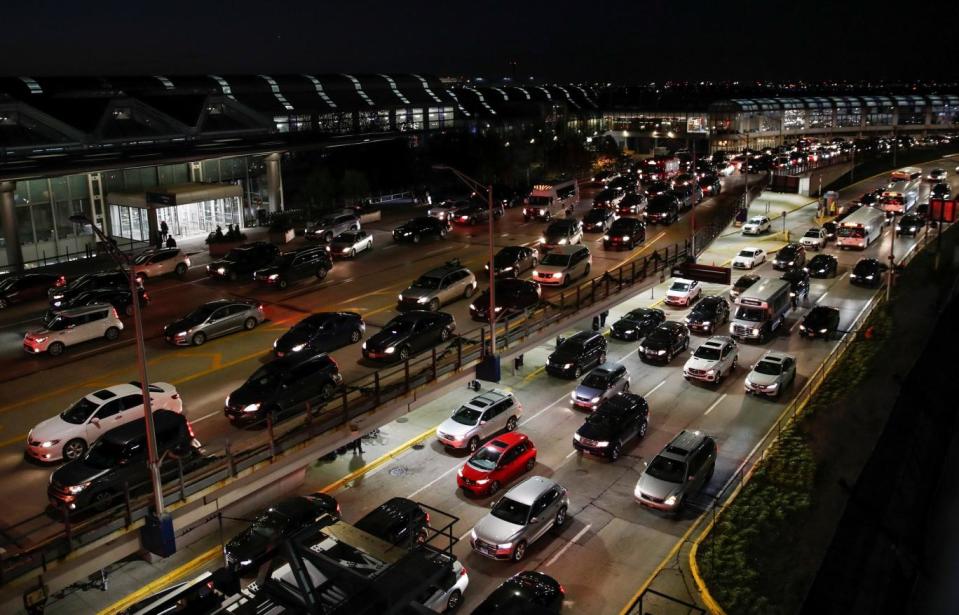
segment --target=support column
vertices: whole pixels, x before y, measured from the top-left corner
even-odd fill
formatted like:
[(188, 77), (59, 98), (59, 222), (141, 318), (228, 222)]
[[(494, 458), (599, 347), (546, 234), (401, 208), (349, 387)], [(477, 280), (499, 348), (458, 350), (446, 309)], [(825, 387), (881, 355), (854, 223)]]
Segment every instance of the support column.
[(275, 152), (266, 156), (268, 190), (269, 212), (278, 212), (284, 209), (282, 184), (281, 161), (280, 153)]
[(18, 226), (16, 216), (14, 193), (16, 186), (15, 182), (0, 182), (0, 224), (2, 224), (5, 243), (5, 247), (8, 267), (19, 273), (23, 268), (23, 261), (21, 248), (18, 235)]

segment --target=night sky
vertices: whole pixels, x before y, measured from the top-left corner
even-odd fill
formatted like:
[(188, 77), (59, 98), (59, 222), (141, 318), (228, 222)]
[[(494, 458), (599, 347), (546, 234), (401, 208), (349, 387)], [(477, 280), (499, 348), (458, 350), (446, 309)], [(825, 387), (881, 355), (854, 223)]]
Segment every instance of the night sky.
[(352, 72), (420, 72), (443, 76), (510, 77), (514, 60), (517, 76), (559, 80), (610, 80), (630, 83), (667, 80), (918, 79), (951, 79), (957, 75), (957, 5), (953, 2), (899, 3), (891, 5), (863, 1), (809, 2), (691, 0), (684, 2), (638, 0), (609, 2), (461, 1), (283, 0), (161, 0), (153, 3), (146, 0), (19, 0), (4, 3), (0, 41), (0, 75)]

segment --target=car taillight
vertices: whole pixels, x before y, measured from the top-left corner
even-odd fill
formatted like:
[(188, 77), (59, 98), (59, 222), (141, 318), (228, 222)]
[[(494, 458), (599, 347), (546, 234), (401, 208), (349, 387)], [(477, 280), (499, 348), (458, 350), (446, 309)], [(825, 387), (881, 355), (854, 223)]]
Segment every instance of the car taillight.
[(195, 433), (192, 427), (192, 425), (188, 420), (187, 423), (188, 432), (191, 438), (195, 438)]
[(258, 310), (262, 311), (264, 309), (264, 305), (263, 304), (259, 304), (258, 306)]
[(118, 315), (116, 308), (112, 308), (112, 313), (113, 317), (117, 319), (119, 318)]
[(431, 520), (430, 516), (428, 512), (426, 512), (425, 515), (425, 520), (427, 525), (429, 525)]
[(55, 284), (55, 287), (61, 287), (65, 285), (66, 285), (66, 277), (62, 275), (60, 276), (59, 276)]
[(559, 589), (560, 593), (564, 596), (566, 592), (564, 586), (560, 584)]
[(467, 574), (467, 570), (464, 565), (461, 569), (461, 571), (459, 576), (466, 576)]
[(339, 503), (337, 503), (336, 508), (337, 517), (341, 515), (341, 507)]
[(143, 295), (143, 299), (147, 301), (151, 300), (148, 294), (149, 293), (144, 292)]

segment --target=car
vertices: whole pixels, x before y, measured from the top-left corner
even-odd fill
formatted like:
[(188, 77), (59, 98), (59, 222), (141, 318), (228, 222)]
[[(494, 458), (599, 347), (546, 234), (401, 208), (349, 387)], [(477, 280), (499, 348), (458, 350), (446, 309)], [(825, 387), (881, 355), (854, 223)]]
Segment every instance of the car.
[(96, 289), (130, 289), (130, 280), (127, 272), (116, 270), (83, 274), (64, 285), (50, 287), (47, 292), (50, 306), (56, 308), (72, 298), (84, 292)]
[(641, 219), (626, 217), (618, 219), (612, 223), (609, 229), (603, 237), (603, 243), (604, 249), (634, 249), (637, 244), (641, 244), (645, 242), (646, 229), (645, 224)]
[(813, 227), (806, 231), (800, 240), (801, 245), (808, 250), (818, 251), (824, 248), (827, 242), (827, 233), (825, 229), (821, 227)]
[(915, 237), (925, 226), (925, 220), (914, 213), (910, 212), (899, 217), (896, 227), (896, 232), (897, 236), (909, 235)]
[(455, 321), (452, 315), (442, 312), (432, 312), (420, 310), (413, 310), (395, 317), (384, 325), (382, 329), (363, 343), (362, 354), (365, 359), (396, 361), (401, 362), (422, 351), (449, 340), (455, 328)]
[(633, 438), (643, 439), (647, 433), (649, 418), (649, 410), (647, 402), (642, 396), (624, 392), (608, 398), (588, 417), (585, 422), (573, 435), (573, 445), (575, 450), (593, 455), (605, 457), (613, 461), (617, 460), (626, 444)]
[(796, 358), (784, 353), (773, 351), (767, 351), (752, 367), (744, 382), (744, 389), (746, 393), (777, 398), (787, 386), (794, 381), (796, 374)]
[(329, 243), (339, 234), (350, 231), (356, 231), (361, 229), (361, 223), (360, 218), (353, 213), (340, 212), (340, 213), (328, 215), (318, 220), (305, 229), (304, 235), (308, 239)]
[(354, 527), (389, 543), (395, 545), (408, 547), (417, 544), (424, 544), (429, 537), (428, 531), (430, 516), (419, 504), (409, 499), (401, 497), (393, 497), (354, 523)]
[(837, 336), (840, 319), (840, 313), (838, 309), (826, 306), (816, 306), (808, 312), (799, 326), (800, 336), (806, 338), (821, 338), (827, 341), (832, 337)]
[[(487, 204), (473, 201), (469, 201), (452, 211), (449, 217), (450, 221), (456, 223), (470, 225), (470, 226), (487, 222), (489, 219), (489, 209)], [(499, 218), (494, 209), (494, 218)]]
[(739, 277), (730, 289), (730, 296), (734, 299), (747, 289), (760, 280), (760, 276), (751, 274), (747, 274)]
[[(503, 278), (495, 280), (494, 293), (495, 304), (494, 308), (496, 319), (509, 318), (523, 313), (527, 310), (535, 307), (540, 303), (542, 292), (540, 285), (534, 281), (515, 278)], [(475, 297), (469, 308), (471, 317), (474, 321), (483, 322), (489, 322), (490, 297), (488, 288)]]
[(781, 277), (781, 279), (789, 282), (791, 287), (789, 296), (797, 301), (807, 299), (810, 288), (810, 274), (804, 268), (795, 267), (785, 272)]
[(683, 430), (671, 441), (646, 465), (634, 489), (634, 499), (643, 506), (679, 515), (690, 498), (703, 488), (708, 483), (714, 472), (717, 454), (717, 448), (715, 440), (701, 431)]
[(634, 191), (637, 183), (635, 179), (625, 175), (622, 175), (613, 179), (607, 184), (607, 188), (622, 193), (628, 193)]
[(649, 203), (645, 211), (643, 212), (644, 218), (648, 223), (659, 223), (668, 225), (678, 221), (680, 205), (675, 196), (669, 193), (664, 193), (650, 198)]
[[(531, 269), (535, 268), (538, 263), (538, 256), (536, 251), (530, 247), (522, 246), (507, 246), (500, 249), (498, 253), (493, 257), (494, 276), (499, 277), (517, 277), (519, 274)], [(488, 273), (490, 266), (488, 262), (484, 268)]]
[(624, 197), (623, 193), (610, 188), (606, 188), (597, 193), (593, 199), (593, 209), (606, 210), (612, 210), (617, 208), (618, 204)]
[(670, 191), (679, 201), (681, 210), (686, 210), (690, 209), (702, 200), (702, 191), (697, 184), (686, 184), (682, 185), (677, 185)]
[(359, 342), (366, 330), (365, 322), (360, 314), (353, 312), (321, 312), (310, 315), (301, 320), (288, 331), (275, 340), (273, 344), (274, 355), (279, 358), (298, 353), (305, 355), (332, 351), (345, 346)]
[(239, 387), (231, 392), (224, 401), (224, 414), (228, 421), (235, 426), (247, 425), (269, 419), (275, 423), (310, 406), (315, 415), (317, 406), (330, 399), (343, 380), (336, 363), (326, 352), (312, 355), (292, 355), (269, 362), (261, 366)]
[(48, 290), (58, 284), (63, 278), (57, 274), (45, 273), (28, 273), (24, 274), (16, 274), (5, 277), (0, 281), (0, 311), (16, 303), (23, 303), (43, 298), (48, 298)]
[(372, 233), (366, 230), (357, 230), (341, 233), (334, 237), (329, 244), (329, 253), (334, 258), (354, 258), (359, 253), (373, 250), (373, 237)]
[(689, 306), (701, 296), (702, 288), (698, 281), (682, 278), (676, 278), (670, 286), (663, 301), (668, 305), (675, 306)]
[(952, 194), (950, 185), (946, 183), (937, 183), (930, 188), (929, 199), (940, 199), (947, 200), (951, 198)]
[(630, 378), (625, 366), (619, 363), (608, 362), (595, 367), (584, 377), (582, 381), (570, 394), (570, 402), (573, 407), (594, 411), (606, 400), (620, 393), (629, 391)]
[(224, 558), (227, 568), (239, 573), (243, 573), (254, 569), (273, 558), (282, 545), (283, 541), (305, 527), (320, 524), (330, 524), (340, 517), (340, 506), (333, 496), (320, 492), (307, 495), (299, 495), (287, 497), (272, 505), (254, 516), (249, 525), (225, 544), (223, 548)]
[[(64, 464), (51, 474), (47, 490), (48, 499), (53, 509), (60, 511), (66, 510), (73, 514), (91, 511), (103, 511), (122, 504), (127, 487), (135, 492), (150, 484), (150, 470), (147, 462), (146, 421), (141, 417), (106, 433), (96, 440), (82, 456)], [(153, 419), (158, 456), (161, 461), (161, 478), (166, 475), (171, 479), (170, 469), (176, 472), (182, 462), (190, 472), (199, 446), (193, 435), (192, 428), (183, 414), (161, 409), (153, 413)]]
[(916, 204), (914, 208), (910, 213), (914, 214), (924, 221), (928, 222), (929, 218), (929, 203), (928, 202)]
[(559, 582), (545, 574), (537, 571), (522, 571), (506, 580), (472, 611), (473, 615), (494, 615), (557, 614), (561, 612), (566, 590)]
[(627, 193), (617, 205), (617, 213), (621, 216), (638, 216), (644, 211), (648, 203), (648, 198), (644, 193)]
[(569, 502), (568, 491), (552, 479), (540, 476), (532, 476), (512, 488), (501, 498), (494, 502), (489, 513), (478, 521), (470, 532), (470, 544), (475, 552), (492, 559), (520, 562), (526, 557), (527, 548), (553, 528), (560, 530), (566, 525)]
[(560, 245), (548, 253), (544, 257), (532, 272), (532, 279), (540, 284), (545, 285), (567, 286), (572, 280), (582, 277), (588, 277), (592, 261), (589, 249), (581, 245)]
[(705, 333), (709, 334), (716, 330), (719, 325), (728, 323), (730, 310), (728, 301), (720, 296), (709, 296), (704, 298), (689, 312), (684, 321), (687, 327), (692, 331)]
[(468, 461), (461, 467), (457, 474), (457, 484), (459, 488), (475, 495), (495, 495), (503, 485), (507, 484), (523, 473), (532, 471), (535, 466), (537, 451), (531, 440), (526, 435), (513, 432), (501, 435), (475, 451)]
[(826, 234), (826, 241), (834, 241), (836, 238), (837, 226), (837, 222), (834, 221), (831, 221), (823, 223), (822, 227)]
[(614, 178), (620, 176), (616, 171), (608, 170), (602, 170), (593, 175), (591, 179), (593, 182), (606, 184)]
[(798, 243), (789, 243), (780, 249), (773, 260), (772, 264), (774, 269), (779, 270), (786, 270), (796, 267), (800, 268), (804, 266), (806, 259), (804, 247)]
[(211, 339), (242, 330), (251, 330), (266, 320), (262, 305), (254, 301), (221, 299), (205, 303), (180, 319), (165, 326), (162, 333), (167, 342), (180, 346), (199, 346)]
[(416, 244), (420, 243), (423, 238), (430, 236), (441, 239), (445, 239), (450, 229), (450, 224), (448, 220), (441, 220), (427, 216), (423, 216), (414, 218), (394, 229), (392, 232), (394, 242), (410, 242)]
[(284, 289), (292, 282), (309, 277), (314, 277), (320, 280), (324, 279), (334, 266), (326, 249), (321, 247), (310, 246), (294, 251), (280, 253), (270, 266), (255, 271), (253, 277), (257, 282), (273, 288)]
[(645, 337), (638, 350), (640, 358), (645, 362), (654, 362), (670, 363), (674, 357), (687, 349), (689, 345), (689, 330), (685, 324), (673, 321), (666, 321), (655, 328)]
[(648, 198), (652, 198), (660, 195), (669, 193), (673, 188), (673, 183), (670, 181), (654, 181), (645, 186), (645, 192)]
[(763, 248), (755, 247), (748, 247), (741, 250), (734, 258), (731, 263), (733, 268), (740, 269), (752, 269), (766, 261), (766, 253)]
[(206, 270), (209, 277), (216, 278), (224, 278), (230, 281), (236, 281), (242, 278), (251, 279), (255, 271), (262, 269), (272, 264), (280, 252), (276, 245), (266, 242), (260, 241), (244, 244), (232, 249), (221, 259), (215, 260), (208, 264)]
[(811, 277), (818, 278), (830, 278), (836, 276), (838, 269), (838, 260), (835, 256), (828, 254), (818, 254), (809, 260), (803, 268), (808, 272)]
[[(134, 307), (131, 293), (129, 288), (97, 288), (85, 291), (78, 294), (69, 296), (56, 302), (56, 307), (51, 307), (44, 316), (44, 320), (50, 320), (57, 313), (67, 309), (98, 304), (108, 304), (115, 308), (120, 315), (133, 316)], [(148, 306), (151, 300), (148, 294), (142, 287), (138, 286), (137, 291), (139, 304), (141, 308)]]
[(451, 221), (452, 215), (455, 210), (465, 205), (466, 201), (446, 200), (430, 207), (427, 211), (428, 216), (437, 218), (443, 221)]
[(123, 329), (123, 325), (114, 307), (108, 304), (95, 304), (58, 311), (51, 319), (45, 321), (42, 327), (28, 329), (24, 336), (23, 343), (23, 350), (30, 354), (46, 353), (54, 357), (62, 354), (66, 348), (83, 342), (97, 339), (116, 340)]
[(704, 196), (714, 196), (720, 194), (722, 189), (722, 185), (720, 179), (716, 175), (710, 174), (705, 174), (700, 177), (698, 181), (699, 186), (702, 191)]
[(497, 433), (514, 431), (518, 424), (518, 419), (522, 413), (522, 405), (512, 393), (494, 389), (476, 396), (453, 412), (450, 418), (443, 421), (436, 429), (436, 436), (439, 442), (449, 449), (466, 449), (471, 453), (476, 451), (480, 444)]
[(618, 218), (618, 214), (613, 209), (597, 208), (595, 207), (586, 213), (583, 219), (583, 226), (585, 231), (594, 232), (600, 232), (605, 233), (613, 222)]
[(574, 218), (567, 218), (551, 222), (539, 241), (539, 249), (543, 252), (547, 252), (557, 247), (578, 244), (582, 242), (583, 236), (583, 232), (582, 223)]
[[(30, 457), (42, 462), (70, 461), (81, 457), (93, 442), (102, 435), (117, 427), (144, 416), (142, 389), (139, 382), (130, 382), (97, 390), (79, 399), (58, 415), (40, 422), (28, 432), (26, 452)], [(151, 408), (154, 412), (163, 409), (182, 413), (182, 401), (174, 385), (162, 382), (154, 382), (149, 385), (151, 396)]]
[(889, 267), (875, 258), (862, 258), (855, 265), (849, 275), (851, 284), (855, 285), (871, 287), (878, 287), (882, 284), (883, 276)]
[(734, 371), (738, 362), (738, 346), (732, 338), (724, 336), (712, 336), (696, 349), (684, 365), (683, 372), (685, 380), (696, 380), (713, 383), (718, 386), (726, 376)]
[(929, 171), (926, 178), (930, 181), (941, 182), (945, 181), (948, 175), (947, 171), (940, 168), (936, 168)]
[(610, 336), (616, 339), (627, 341), (635, 341), (645, 336), (654, 328), (666, 320), (665, 314), (662, 310), (654, 308), (637, 308), (627, 313), (610, 327)]
[[(462, 602), (464, 594), (469, 585), (469, 578), (467, 570), (456, 558), (442, 553), (437, 553), (434, 557), (435, 561), (445, 562), (446, 566), (441, 576), (425, 587), (415, 599), (416, 602), (427, 610), (437, 613), (451, 613), (456, 611)], [(406, 610), (413, 610), (410, 606)]]
[(473, 296), (478, 286), (476, 278), (470, 269), (463, 266), (458, 258), (448, 261), (443, 265), (425, 272), (397, 296), (397, 310), (403, 310), (414, 309), (436, 311), (442, 306), (462, 298), (468, 299)]
[(755, 216), (750, 218), (749, 218), (742, 228), (742, 235), (759, 235), (771, 231), (771, 223), (769, 218), (765, 216)]
[(145, 252), (135, 257), (132, 262), (131, 267), (136, 277), (142, 280), (172, 274), (182, 279), (186, 276), (191, 265), (191, 260), (188, 255), (177, 248), (165, 248)]
[(577, 379), (582, 375), (583, 371), (606, 362), (607, 340), (603, 335), (597, 332), (580, 332), (568, 338), (562, 338), (553, 353), (548, 356), (544, 370), (551, 375), (568, 379)]

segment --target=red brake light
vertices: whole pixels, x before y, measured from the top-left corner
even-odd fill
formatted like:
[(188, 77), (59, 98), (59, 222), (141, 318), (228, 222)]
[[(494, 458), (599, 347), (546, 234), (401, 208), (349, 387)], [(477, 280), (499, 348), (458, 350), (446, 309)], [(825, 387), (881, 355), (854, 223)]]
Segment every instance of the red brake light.
[(55, 284), (55, 287), (61, 287), (65, 285), (66, 285), (66, 277), (62, 275), (60, 276), (59, 276)]
[(458, 576), (464, 576), (467, 574), (467, 570), (464, 565), (461, 569), (460, 575)]
[(118, 315), (116, 308), (112, 308), (112, 311), (113, 317), (118, 319), (119, 318)]
[(559, 589), (560, 593), (564, 596), (566, 592), (564, 586), (560, 584)]
[(192, 425), (188, 420), (187, 423), (188, 432), (191, 438), (195, 438), (195, 434)]
[(143, 297), (144, 300), (149, 301), (150, 299), (148, 293), (144, 292)]
[(431, 520), (428, 512), (426, 512), (425, 515), (426, 524), (429, 525)]

